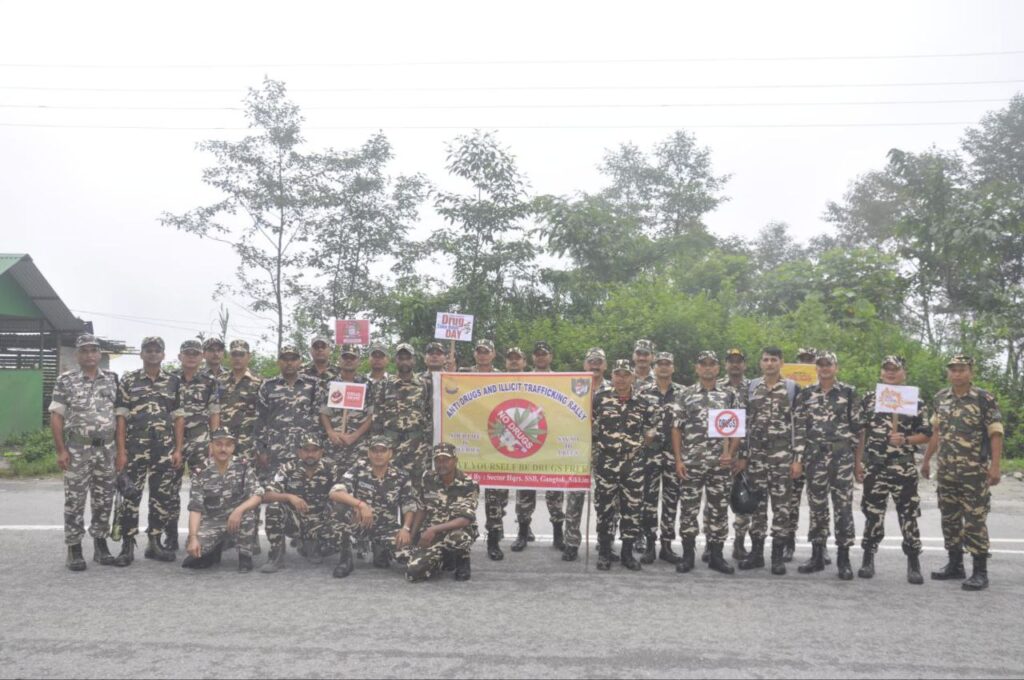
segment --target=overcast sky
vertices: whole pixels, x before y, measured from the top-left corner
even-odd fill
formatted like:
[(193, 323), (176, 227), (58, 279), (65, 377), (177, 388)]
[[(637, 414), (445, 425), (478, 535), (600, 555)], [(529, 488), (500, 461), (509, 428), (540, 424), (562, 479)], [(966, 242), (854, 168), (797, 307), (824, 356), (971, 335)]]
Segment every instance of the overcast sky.
[[(224, 248), (163, 227), (156, 221), (162, 211), (181, 212), (218, 198), (201, 183), (201, 170), (211, 160), (194, 149), (201, 139), (239, 139), (244, 122), (239, 107), (247, 87), (258, 86), (264, 75), (284, 81), (305, 114), (310, 147), (354, 148), (380, 128), (396, 150), (395, 173), (422, 172), (436, 182), (444, 179), (444, 142), (474, 128), (493, 129), (514, 153), (535, 192), (561, 194), (601, 188), (597, 166), (605, 149), (629, 140), (647, 148), (679, 128), (690, 130), (712, 153), (715, 172), (733, 175), (725, 193), (732, 199), (707, 219), (714, 233), (751, 235), (771, 220), (786, 221), (802, 240), (829, 228), (820, 218), (827, 200), (839, 200), (856, 175), (883, 165), (888, 149), (954, 148), (965, 128), (1024, 88), (1024, 2), (709, 3), (482, 2), (408, 3), (0, 3), (0, 252), (28, 252), (64, 301), (102, 335), (136, 345), (145, 334), (163, 334), (170, 354), (197, 330), (215, 331), (218, 305), (211, 295), (217, 281), (231, 280), (235, 262)], [(265, 322), (231, 302), (233, 336), (256, 341)], [(139, 364), (130, 358), (114, 362), (117, 371)], [(419, 227), (424, 235), (437, 225), (430, 218)]]

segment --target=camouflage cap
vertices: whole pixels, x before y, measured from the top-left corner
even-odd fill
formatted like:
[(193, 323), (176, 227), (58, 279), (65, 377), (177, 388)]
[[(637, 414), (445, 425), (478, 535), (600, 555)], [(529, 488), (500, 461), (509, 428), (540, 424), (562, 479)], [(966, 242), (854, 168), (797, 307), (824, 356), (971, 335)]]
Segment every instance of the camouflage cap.
[(525, 355), (521, 349), (517, 346), (513, 346), (508, 348), (505, 352), (505, 356), (507, 357), (514, 354), (521, 357), (525, 357)]
[(551, 346), (545, 341), (537, 341), (534, 345), (532, 354), (552, 354), (553, 352)]
[(822, 350), (819, 350), (815, 358), (815, 363), (820, 363), (837, 364), (837, 358), (834, 352)]
[(435, 458), (441, 456), (456, 457), (456, 450), (454, 445), (450, 443), (442, 442), (441, 443), (435, 444), (432, 451)]
[(144, 349), (146, 346), (155, 344), (159, 347), (161, 351), (165, 350), (165, 342), (161, 337), (157, 336), (145, 336), (140, 344), (140, 348)]
[(383, 434), (379, 434), (371, 437), (368, 449), (383, 448), (391, 449), (393, 446), (392, 438), (387, 435)]
[(727, 350), (725, 355), (727, 359), (732, 357), (737, 356), (744, 360), (746, 359), (745, 354), (742, 349), (734, 347)]
[(413, 358), (417, 354), (412, 344), (403, 342), (397, 345), (395, 353), (396, 355), (402, 352), (406, 352), (410, 354)]
[(958, 354), (951, 357), (947, 363), (947, 367), (958, 365), (965, 365), (971, 367), (974, 365), (974, 361), (972, 357), (962, 354)]
[(307, 433), (300, 439), (300, 447), (304, 449), (313, 448), (323, 448), (322, 438), (317, 433)]
[(235, 440), (236, 438), (227, 427), (221, 426), (211, 431), (209, 436), (211, 441), (219, 439), (223, 439), (228, 438)]
[(585, 357), (586, 360), (598, 359), (602, 360), (606, 360), (606, 354), (604, 350), (598, 347), (592, 347), (587, 350)]
[(94, 335), (90, 334), (83, 334), (76, 337), (75, 348), (81, 348), (89, 346), (94, 346), (99, 347), (100, 345), (98, 338)]
[(340, 356), (354, 356), (358, 357), (360, 354), (359, 346), (354, 344), (342, 344), (340, 348)]
[(235, 339), (230, 344), (230, 351), (233, 352), (240, 351), (248, 353), (250, 352), (250, 347), (247, 341), (238, 339)]
[(180, 345), (179, 350), (182, 353), (194, 351), (194, 352), (201, 353), (203, 349), (202, 343), (196, 339), (184, 340)]
[(317, 335), (311, 339), (310, 344), (311, 348), (318, 343), (322, 343), (328, 346), (332, 345), (330, 341), (326, 336), (321, 335)]
[(481, 339), (476, 341), (474, 348), (484, 347), (493, 352), (495, 351), (495, 346), (492, 340), (488, 339)]
[(437, 341), (432, 341), (427, 344), (425, 348), (425, 353), (439, 352), (443, 353), (446, 351), (443, 344)]
[(370, 344), (369, 349), (369, 354), (374, 354), (372, 353), (378, 352), (382, 353), (387, 356), (390, 356), (390, 351), (386, 344), (382, 342), (375, 342)]
[(225, 343), (221, 338), (217, 337), (212, 337), (206, 339), (203, 343), (202, 348), (204, 351), (212, 349), (219, 347), (221, 350), (225, 349)]
[(901, 369), (906, 368), (906, 360), (902, 356), (896, 355), (887, 355), (882, 358), (881, 367), (884, 368), (888, 365), (894, 365)]
[(633, 368), (630, 359), (620, 359), (616, 360), (612, 369), (612, 373), (619, 372), (633, 372)]
[(702, 363), (710, 361), (716, 363), (720, 363), (718, 359), (717, 355), (714, 351), (708, 350), (703, 350), (698, 353), (696, 359), (696, 363)]
[(278, 353), (278, 357), (279, 359), (283, 358), (287, 355), (294, 355), (297, 357), (302, 357), (296, 346), (292, 344), (286, 344), (281, 346)]
[(672, 353), (668, 352), (658, 352), (655, 356), (655, 363), (665, 361), (674, 363), (674, 357)]
[(655, 349), (655, 346), (653, 342), (647, 339), (638, 339), (635, 344), (634, 349), (634, 353), (639, 352), (654, 353)]
[(797, 361), (800, 361), (804, 356), (809, 361), (814, 361), (819, 353), (815, 348), (811, 347), (805, 348), (798, 348), (796, 356)]

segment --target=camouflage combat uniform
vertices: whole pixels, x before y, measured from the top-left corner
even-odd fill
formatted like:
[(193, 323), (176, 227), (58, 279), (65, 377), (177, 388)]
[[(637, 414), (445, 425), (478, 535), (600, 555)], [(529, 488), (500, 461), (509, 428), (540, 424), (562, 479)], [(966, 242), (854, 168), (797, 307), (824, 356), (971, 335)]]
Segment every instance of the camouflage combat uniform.
[[(373, 415), (373, 406), (369, 396), (369, 387), (367, 391), (367, 397), (364, 401), (364, 408), (360, 410), (332, 408), (328, 406), (327, 392), (329, 388), (329, 382), (323, 382), (320, 387), (322, 395), (316, 399), (320, 406), (320, 414), (328, 417), (335, 432), (342, 432), (342, 424), (344, 423), (344, 434), (353, 434)], [(338, 466), (339, 471), (343, 473), (357, 463), (366, 458), (369, 428), (353, 445), (338, 445), (325, 438), (325, 456)], [(368, 384), (365, 376), (356, 374), (350, 382), (358, 384)]]
[(397, 375), (389, 377), (379, 390), (380, 396), (374, 407), (374, 429), (379, 421), (383, 434), (390, 438), (394, 452), (393, 465), (402, 470), (414, 480), (422, 478), (423, 471), (429, 466), (432, 437), (432, 420), (427, 401), (427, 391), (423, 379), (415, 373), (408, 379), (403, 379)]
[[(127, 476), (140, 495), (148, 479), (149, 501), (147, 534), (158, 537), (172, 516), (171, 509), (177, 501), (174, 494), (176, 473), (171, 463), (171, 454), (174, 449), (174, 421), (185, 414), (180, 408), (178, 379), (162, 369), (155, 380), (150, 378), (142, 368), (125, 374), (120, 382), (115, 414), (126, 419)], [(138, 533), (139, 505), (124, 497), (120, 509), (122, 536), (129, 537)]]
[[(653, 534), (656, 528), (660, 529), (660, 540), (674, 540), (676, 535), (675, 526), (680, 495), (680, 480), (676, 474), (671, 442), (671, 434), (674, 418), (674, 405), (686, 388), (680, 383), (672, 382), (663, 394), (656, 383), (652, 386), (643, 387), (642, 394), (656, 401), (663, 411), (663, 420), (661, 445), (656, 451), (652, 451), (645, 476), (644, 496), (641, 523), (643, 531)], [(661, 505), (660, 526), (658, 514), (659, 488)]]
[(773, 514), (771, 528), (773, 542), (788, 538), (791, 531), (789, 517), (789, 500), (792, 489), (790, 466), (793, 460), (792, 406), (785, 379), (781, 379), (770, 388), (762, 381), (758, 381), (749, 395), (747, 407), (747, 447), (741, 447), (740, 456), (748, 459), (748, 477), (753, 485), (767, 490), (751, 520), (751, 535), (753, 539), (763, 541), (768, 532), (767, 514), (769, 499)]
[(411, 581), (423, 580), (431, 577), (442, 567), (446, 551), (454, 557), (468, 557), (472, 545), (478, 535), (476, 516), (479, 499), (479, 488), (476, 482), (457, 469), (452, 485), (446, 487), (438, 474), (431, 470), (423, 474), (417, 506), (426, 513), (419, 531), (460, 518), (470, 519), (470, 523), (467, 527), (446, 532), (443, 537), (428, 547), (422, 548), (417, 546), (401, 552), (397, 559), (407, 559), (406, 577)]
[(663, 411), (655, 402), (632, 390), (630, 396), (622, 401), (613, 391), (603, 394), (597, 402), (593, 416), (593, 468), (598, 536), (610, 540), (614, 535), (616, 514), (621, 520), (620, 532), (623, 540), (635, 540), (639, 533), (646, 459), (644, 438), (650, 429), (656, 432), (655, 446), (660, 447)]
[(84, 513), (87, 495), (91, 496), (91, 518), (89, 533), (94, 538), (106, 538), (109, 533), (109, 521), (116, 475), (114, 463), (115, 451), (115, 406), (118, 390), (118, 381), (115, 373), (99, 369), (95, 378), (89, 379), (80, 368), (64, 373), (57, 378), (48, 410), (64, 418), (64, 441), (70, 457), (69, 466), (63, 477), (64, 489), (64, 536), (66, 545), (80, 544), (84, 535)]
[(218, 401), (219, 386), (216, 380), (204, 371), (197, 371), (189, 381), (185, 379), (183, 371), (179, 370), (174, 372), (179, 384), (179, 406), (185, 418), (185, 433), (183, 447), (183, 464), (174, 471), (174, 483), (169, 511), (169, 520), (176, 525), (180, 514), (180, 492), (184, 470), (187, 465), (191, 477), (208, 465), (209, 447), (210, 415), (220, 413), (220, 405)]
[(239, 555), (252, 555), (257, 542), (256, 511), (251, 510), (243, 514), (241, 527), (237, 535), (228, 532), (227, 524), (230, 514), (240, 505), (254, 496), (263, 496), (264, 490), (259, 484), (253, 465), (244, 458), (232, 457), (225, 472), (221, 473), (214, 463), (192, 476), (188, 511), (202, 513), (197, 537), (204, 555), (213, 551), (219, 543), (223, 549), (237, 546)]
[(263, 379), (256, 376), (247, 369), (240, 379), (236, 380), (231, 372), (221, 375), (218, 381), (221, 425), (229, 430), (236, 440), (235, 456), (255, 464), (256, 449), (255, 444), (255, 429), (259, 414), (258, 404), (260, 387)]
[(861, 548), (866, 552), (876, 552), (884, 536), (884, 522), (889, 496), (893, 498), (903, 539), (903, 552), (908, 555), (919, 555), (922, 548), (917, 520), (920, 515), (920, 500), (918, 492), (918, 472), (915, 461), (916, 446), (908, 444), (898, 448), (889, 444), (889, 435), (900, 432), (906, 437), (918, 434), (932, 435), (924, 401), (918, 400), (917, 416), (897, 415), (897, 429), (892, 426), (893, 413), (875, 413), (875, 392), (870, 392), (863, 397), (860, 409), (865, 440), (862, 464), (865, 470), (861, 506), (865, 519)]
[(395, 535), (402, 526), (402, 518), (407, 513), (417, 511), (416, 495), (410, 477), (403, 471), (389, 465), (383, 478), (379, 479), (374, 476), (371, 465), (366, 461), (360, 461), (343, 474), (339, 482), (332, 488), (332, 492), (337, 490), (344, 491), (357, 499), (369, 504), (373, 510), (373, 526), (367, 529), (358, 523), (358, 514), (355, 509), (341, 506), (346, 519), (342, 521), (343, 540), (369, 541), (372, 545), (385, 548), (388, 556), (393, 559)]
[(340, 368), (335, 366), (328, 365), (323, 372), (319, 371), (315, 363), (311, 362), (306, 364), (300, 369), (299, 374), (308, 377), (312, 378), (320, 382), (329, 382), (337, 379), (340, 372)]
[(265, 531), (272, 550), (283, 545), (286, 536), (300, 539), (305, 544), (338, 549), (343, 532), (342, 523), (328, 497), (331, 490), (339, 481), (340, 475), (335, 465), (322, 459), (310, 469), (298, 459), (292, 459), (282, 464), (271, 479), (264, 486), (266, 492), (280, 494), (291, 494), (299, 497), (307, 503), (308, 511), (301, 515), (288, 502), (273, 502), (268, 504), (266, 510)]
[(824, 545), (829, 535), (829, 495), (832, 499), (836, 545), (841, 548), (853, 546), (855, 539), (852, 505), (853, 489), (854, 448), (861, 421), (860, 403), (852, 386), (837, 380), (828, 392), (823, 392), (820, 385), (809, 386), (798, 394), (794, 408), (794, 421), (795, 460), (804, 464), (807, 481), (807, 495), (810, 514), (809, 542)]
[[(384, 393), (384, 389), (389, 379), (394, 376), (386, 372), (379, 378), (375, 378), (370, 374), (366, 374), (365, 378), (369, 386), (367, 392), (367, 400), (375, 412), (379, 412), (382, 398)], [(384, 424), (379, 420), (375, 420), (371, 428), (373, 434), (380, 434), (384, 432)]]
[(720, 466), (720, 460), (726, 440), (721, 438), (708, 438), (709, 410), (734, 408), (736, 404), (735, 393), (717, 386), (709, 390), (698, 383), (683, 390), (676, 399), (674, 426), (681, 432), (681, 457), (688, 478), (679, 481), (679, 535), (685, 541), (694, 539), (699, 532), (698, 521), (702, 493), (706, 495), (704, 531), (708, 544), (723, 544), (728, 536), (728, 510), (731, 487), (731, 468)]
[(295, 458), (303, 437), (309, 434), (319, 434), (322, 430), (318, 421), (317, 386), (316, 380), (300, 374), (292, 386), (281, 376), (265, 380), (259, 388), (258, 397), (258, 417), (255, 429), (257, 452), (268, 456), (268, 467), (257, 471), (263, 481), (271, 479), (279, 466)]
[[(750, 381), (744, 377), (738, 385), (733, 385), (730, 381), (728, 377), (718, 379), (716, 386), (721, 389), (726, 389), (733, 392), (735, 399), (735, 408), (740, 409), (746, 409), (749, 396), (749, 385)], [(737, 541), (740, 542), (744, 534), (749, 532), (751, 519), (751, 515), (735, 515), (733, 524), (734, 532)], [(739, 446), (736, 450), (736, 454), (739, 455), (741, 449), (746, 446), (746, 439), (740, 441)], [(704, 517), (707, 522), (707, 512)]]
[(983, 459), (982, 452), (985, 435), (1003, 434), (1002, 416), (999, 407), (991, 393), (980, 390), (972, 385), (964, 396), (957, 396), (949, 387), (935, 394), (933, 401), (931, 425), (939, 437), (938, 468), (936, 476), (938, 503), (941, 514), (945, 549), (949, 552), (965, 550), (973, 556), (987, 558), (989, 554), (989, 538), (986, 519), (990, 509), (990, 493), (988, 477), (989, 460)]

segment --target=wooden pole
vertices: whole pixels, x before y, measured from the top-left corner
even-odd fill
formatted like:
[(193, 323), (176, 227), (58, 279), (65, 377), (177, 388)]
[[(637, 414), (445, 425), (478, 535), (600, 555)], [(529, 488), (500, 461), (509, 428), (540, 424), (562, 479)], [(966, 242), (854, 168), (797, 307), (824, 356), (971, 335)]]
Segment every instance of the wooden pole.
[(347, 434), (347, 424), (349, 413), (349, 409), (343, 409), (343, 415), (341, 427), (342, 434)]

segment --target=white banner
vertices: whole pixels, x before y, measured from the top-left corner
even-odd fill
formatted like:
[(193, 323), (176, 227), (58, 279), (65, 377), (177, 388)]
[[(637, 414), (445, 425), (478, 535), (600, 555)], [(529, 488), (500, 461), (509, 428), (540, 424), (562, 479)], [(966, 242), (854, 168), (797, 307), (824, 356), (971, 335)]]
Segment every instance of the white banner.
[(745, 423), (745, 409), (709, 409), (708, 414), (708, 426), (707, 437), (712, 438), (719, 438), (742, 437), (746, 436)]
[(892, 413), (911, 416), (916, 416), (918, 412), (919, 388), (915, 386), (877, 384), (875, 396), (875, 413)]

